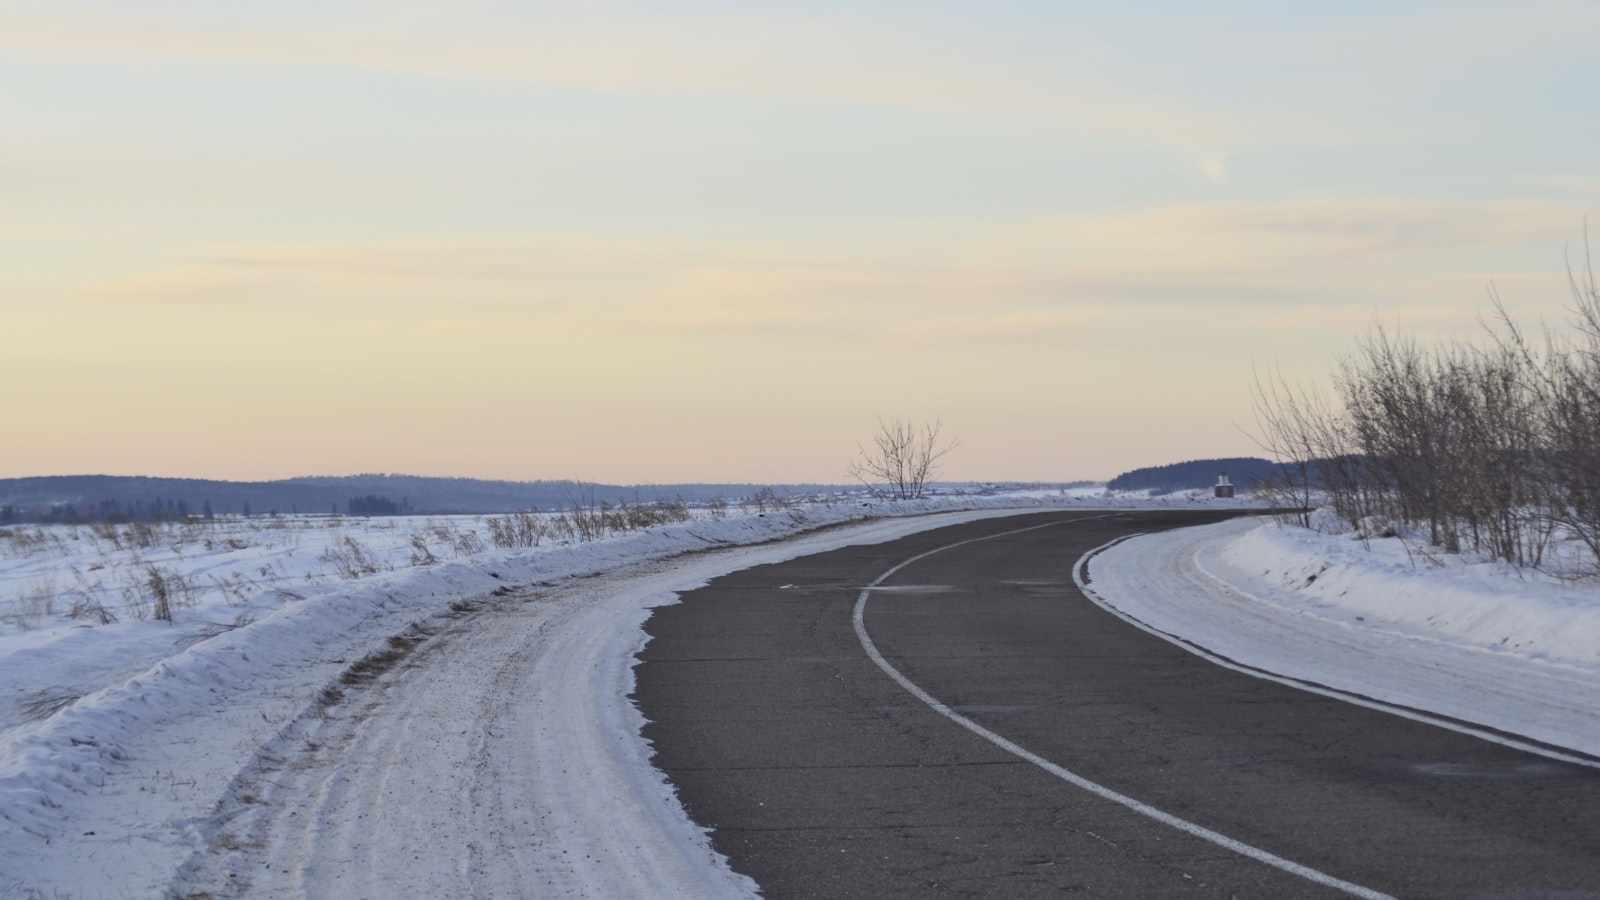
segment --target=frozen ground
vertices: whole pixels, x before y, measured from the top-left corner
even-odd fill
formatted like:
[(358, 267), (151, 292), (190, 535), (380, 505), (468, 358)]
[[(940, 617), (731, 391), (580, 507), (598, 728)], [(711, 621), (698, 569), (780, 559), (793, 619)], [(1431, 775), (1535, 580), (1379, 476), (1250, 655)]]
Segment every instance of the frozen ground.
[[(720, 573), (852, 543), (884, 541), (915, 531), (1021, 508), (1104, 507), (1108, 498), (1046, 493), (865, 508), (847, 504), (694, 520), (597, 541), (489, 551), (482, 519), (238, 521), (139, 547), (140, 539), (36, 528), (0, 547), (0, 897), (119, 897), (208, 892), (220, 896), (329, 896), (527, 891), (555, 896), (744, 895), (752, 886), (726, 870), (651, 767), (628, 695), (647, 610)], [(1364, 557), (1353, 542), (1262, 526), (1259, 521), (1136, 539), (1101, 554), (1091, 566), (1096, 592), (1140, 618), (1259, 667), (1300, 665), (1294, 676), (1341, 686), (1590, 753), (1597, 752), (1597, 589), (1545, 583), (1491, 568), (1413, 570), (1390, 552)], [(1304, 646), (1333, 645), (1329, 656), (1275, 652), (1287, 627)], [(1182, 601), (1157, 610), (1132, 605), (1150, 587)], [(1212, 501), (1177, 497), (1118, 505), (1198, 506)], [(162, 589), (172, 609), (172, 623), (149, 618)]]

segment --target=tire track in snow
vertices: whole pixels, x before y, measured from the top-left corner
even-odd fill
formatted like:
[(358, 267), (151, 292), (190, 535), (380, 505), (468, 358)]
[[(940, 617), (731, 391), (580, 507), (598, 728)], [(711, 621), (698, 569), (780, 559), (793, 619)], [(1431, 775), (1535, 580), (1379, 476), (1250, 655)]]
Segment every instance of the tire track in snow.
[(578, 582), (541, 594), (510, 596), (457, 621), (368, 691), (353, 691), (323, 719), (307, 721), (280, 745), (268, 749), (231, 793), (258, 799), (247, 815), (216, 828), (212, 852), (196, 856), (174, 885), (174, 893), (209, 892), (219, 897), (472, 896), (750, 896), (755, 886), (719, 865), (702, 833), (687, 820), (662, 777), (638, 765), (646, 754), (631, 705), (616, 702), (631, 690), (632, 659), (651, 597), (669, 598), (662, 585), (684, 581), (683, 565), (666, 563)]

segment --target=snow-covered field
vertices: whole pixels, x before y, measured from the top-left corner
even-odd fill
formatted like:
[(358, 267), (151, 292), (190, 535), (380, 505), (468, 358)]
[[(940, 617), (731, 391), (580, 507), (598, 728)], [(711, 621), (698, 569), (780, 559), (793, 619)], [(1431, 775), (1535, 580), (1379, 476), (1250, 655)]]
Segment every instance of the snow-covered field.
[[(673, 873), (684, 893), (738, 895), (751, 887), (722, 867), (651, 768), (627, 694), (648, 608), (725, 571), (1025, 508), (1211, 507), (1209, 497), (1126, 498), (1046, 492), (881, 505), (841, 504), (697, 519), (599, 540), (495, 551), (482, 518), (245, 520), (165, 528), (159, 537), (62, 526), (12, 528), (0, 547), (0, 896), (94, 898), (188, 893), (333, 896), (399, 884), (535, 886), (552, 895), (637, 896), (641, 874)], [(1178, 632), (1250, 666), (1299, 665), (1291, 674), (1592, 753), (1600, 752), (1600, 589), (1530, 579), (1490, 567), (1454, 566), (1418, 571), (1377, 541), (1370, 556), (1352, 541), (1275, 527), (1259, 520), (1134, 539), (1100, 554), (1091, 565), (1096, 593), (1157, 628)], [(546, 837), (537, 853), (499, 854), (479, 841), (469, 859), (400, 865), (396, 859), (471, 825), (488, 833), (532, 823)], [(387, 709), (366, 698), (384, 671), (414, 654), (432, 654), (409, 707)], [(435, 778), (412, 784), (330, 759), (328, 747), (366, 742)], [(519, 803), (474, 801), (475, 821), (440, 821), (440, 804), (493, 796), (518, 776)], [(425, 730), (450, 728), (460, 715), (484, 730), (462, 759)], [(1287, 627), (1301, 645), (1333, 645), (1338, 652), (1272, 654)], [(1172, 602), (1165, 611), (1133, 606), (1151, 580)], [(513, 686), (526, 703), (474, 708), (495, 690)], [(282, 826), (289, 815), (321, 825), (291, 841)], [(462, 630), (478, 615), (498, 617), (488, 639)], [(603, 862), (606, 841), (629, 850), (630, 867)], [(172, 621), (153, 618), (163, 594)], [(383, 829), (356, 825), (381, 813)]]

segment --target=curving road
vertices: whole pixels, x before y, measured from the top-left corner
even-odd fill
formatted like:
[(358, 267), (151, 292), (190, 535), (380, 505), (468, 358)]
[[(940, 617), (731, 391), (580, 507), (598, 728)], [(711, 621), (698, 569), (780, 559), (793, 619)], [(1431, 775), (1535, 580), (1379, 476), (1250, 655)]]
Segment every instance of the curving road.
[(1207, 513), (1046, 513), (967, 523), (876, 545), (852, 547), (723, 575), (651, 617), (634, 693), (657, 757), (694, 821), (713, 829), (713, 845), (770, 897), (1087, 896), (1124, 897), (1600, 897), (1600, 773), (1218, 667), (1121, 621), (1086, 600), (1074, 585), (1073, 566), (1086, 552), (1122, 535), (1216, 520)]
[[(873, 519), (762, 544), (726, 547), (540, 584), (502, 585), (487, 595), (454, 597), (439, 613), (377, 643), (383, 652), (362, 656), (385, 625), (376, 619), (334, 660), (309, 658), (289, 672), (264, 678), (260, 698), (233, 694), (213, 720), (187, 723), (179, 739), (205, 743), (204, 771), (181, 767), (140, 783), (115, 816), (85, 817), (85, 837), (50, 846), (55, 853), (84, 855), (92, 864), (62, 897), (153, 896), (232, 898), (470, 897), (741, 898), (755, 895), (755, 883), (731, 872), (680, 807), (639, 733), (645, 721), (627, 698), (634, 684), (633, 665), (651, 609), (706, 581), (741, 569), (993, 515), (966, 510), (907, 519)], [(127, 838), (102, 843), (96, 831), (132, 832), (140, 796), (153, 790), (192, 792), (197, 813), (176, 824), (191, 838), (170, 852), (193, 848), (169, 878), (159, 845), (135, 844), (129, 851), (152, 859), (145, 871), (167, 880), (159, 885), (94, 877), (111, 849), (131, 846)], [(134, 752), (159, 767), (163, 733), (152, 732)]]

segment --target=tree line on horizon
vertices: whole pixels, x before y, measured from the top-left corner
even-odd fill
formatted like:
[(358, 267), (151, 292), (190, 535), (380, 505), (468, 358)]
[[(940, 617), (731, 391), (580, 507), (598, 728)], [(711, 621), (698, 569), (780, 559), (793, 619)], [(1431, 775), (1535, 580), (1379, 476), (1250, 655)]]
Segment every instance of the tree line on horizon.
[(114, 521), (157, 521), (228, 515), (327, 514), (370, 515), (423, 514), (500, 514), (524, 510), (566, 508), (576, 493), (613, 505), (683, 499), (699, 502), (746, 497), (766, 489), (799, 496), (839, 490), (839, 485), (678, 484), (674, 485), (613, 485), (570, 480), (520, 482), (399, 475), (322, 476), (267, 482), (235, 482), (195, 479), (91, 475), (0, 479), (0, 524)]
[(1234, 485), (1247, 490), (1277, 474), (1279, 466), (1270, 460), (1257, 457), (1233, 457), (1185, 461), (1163, 465), (1139, 468), (1119, 475), (1106, 483), (1106, 489), (1114, 491), (1148, 491), (1155, 495), (1208, 488), (1216, 484), (1220, 475), (1225, 474)]

